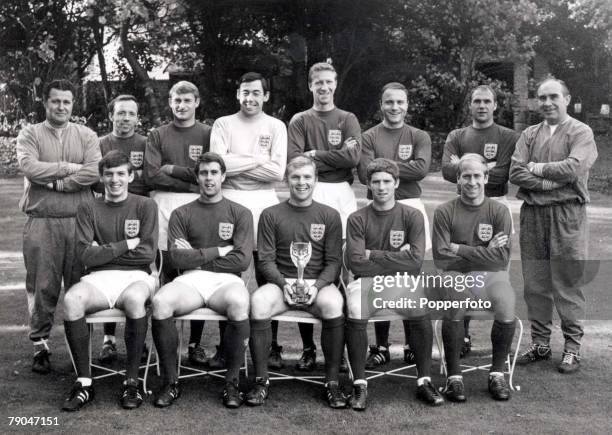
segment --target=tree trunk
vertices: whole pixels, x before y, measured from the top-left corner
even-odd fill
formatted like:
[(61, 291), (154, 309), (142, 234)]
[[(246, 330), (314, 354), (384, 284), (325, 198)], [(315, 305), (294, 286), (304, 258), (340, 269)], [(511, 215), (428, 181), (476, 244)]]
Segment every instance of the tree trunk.
[(128, 32), (130, 25), (129, 20), (126, 19), (121, 25), (120, 39), (122, 47), (123, 55), (130, 66), (133, 72), (138, 79), (139, 84), (144, 91), (145, 98), (149, 107), (151, 123), (155, 126), (161, 126), (161, 121), (159, 105), (156, 97), (154, 88), (146, 70), (139, 64), (128, 39)]

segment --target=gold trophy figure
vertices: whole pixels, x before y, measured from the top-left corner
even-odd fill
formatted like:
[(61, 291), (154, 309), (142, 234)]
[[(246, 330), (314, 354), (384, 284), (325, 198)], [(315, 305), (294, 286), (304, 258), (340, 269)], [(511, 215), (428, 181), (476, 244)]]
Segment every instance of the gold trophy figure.
[(311, 258), (312, 250), (311, 242), (292, 242), (290, 246), (290, 254), (293, 262), (297, 269), (297, 280), (291, 285), (294, 292), (291, 299), (297, 304), (305, 304), (309, 301), (309, 296), (307, 291), (309, 286), (305, 281), (303, 277), (305, 268)]

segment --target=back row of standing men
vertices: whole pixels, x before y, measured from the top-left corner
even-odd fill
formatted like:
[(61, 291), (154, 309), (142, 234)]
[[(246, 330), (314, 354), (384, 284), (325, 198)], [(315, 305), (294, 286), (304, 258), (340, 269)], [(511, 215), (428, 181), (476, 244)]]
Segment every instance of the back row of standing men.
[[(134, 98), (117, 98), (110, 107), (114, 131), (100, 140), (103, 153), (116, 147), (128, 154), (137, 171), (132, 190), (142, 195), (150, 188), (150, 196), (158, 203), (160, 231), (159, 248), (167, 251), (166, 228), (173, 209), (197, 198), (198, 187), (191, 168), (200, 155), (209, 149), (222, 155), (228, 170), (223, 195), (250, 208), (256, 224), (263, 209), (278, 202), (273, 183), (282, 180), (287, 160), (303, 153), (314, 160), (320, 177), (313, 198), (339, 211), (345, 237), (347, 216), (357, 209), (351, 185), (355, 166), (361, 182), (366, 182), (366, 167), (374, 158), (385, 157), (398, 162), (401, 183), (395, 198), (423, 212), (429, 249), (429, 229), (418, 181), (428, 174), (432, 143), (426, 133), (403, 123), (408, 106), (407, 89), (395, 82), (384, 87), (380, 102), (384, 121), (361, 135), (357, 117), (334, 106), (336, 74), (331, 64), (314, 64), (309, 73), (309, 87), (313, 96), (313, 108), (294, 116), (287, 131), (283, 123), (263, 113), (263, 106), (269, 97), (268, 82), (256, 72), (243, 75), (237, 93), (241, 111), (217, 120), (212, 128), (195, 121), (195, 111), (200, 103), (199, 92), (190, 82), (179, 82), (171, 89), (169, 101), (174, 121), (152, 131), (148, 139), (133, 133), (139, 109)], [(476, 88), (471, 97), (472, 126), (449, 133), (443, 157), (443, 176), (456, 183), (458, 160), (464, 153), (475, 152), (485, 157), (490, 175), (486, 190), (487, 196), (502, 197), (506, 194), (508, 177), (520, 187), (518, 198), (524, 200), (521, 223), (521, 251), (533, 344), (523, 360), (549, 359), (553, 300), (562, 319), (565, 342), (563, 371), (577, 370), (585, 300), (573, 276), (586, 255), (587, 229), (585, 206), (589, 199), (587, 187), (588, 169), (598, 155), (590, 128), (567, 115), (570, 95), (563, 81), (547, 80), (538, 88), (538, 98), (545, 121), (519, 134), (493, 123), (496, 95), (487, 85)], [(31, 338), (35, 345), (34, 371), (49, 371), (47, 340), (63, 277), (66, 289), (82, 274), (74, 251), (74, 217), (79, 203), (90, 199), (89, 186), (98, 180), (96, 165), (101, 156), (97, 138), (88, 128), (69, 123), (74, 93), (67, 83), (53, 82), (45, 94), (47, 121), (25, 128), (18, 138), (18, 159), (27, 181), (21, 207), (29, 216), (24, 233), (24, 257), (27, 271), (26, 286), (31, 314)], [(303, 369), (314, 366), (315, 355), (311, 329), (301, 327), (305, 353), (301, 361)], [(376, 357), (384, 359), (389, 327), (377, 331)], [(201, 327), (192, 328), (191, 353), (196, 360)], [(258, 285), (263, 283), (260, 271), (256, 270)], [(273, 350), (281, 351), (273, 339)]]

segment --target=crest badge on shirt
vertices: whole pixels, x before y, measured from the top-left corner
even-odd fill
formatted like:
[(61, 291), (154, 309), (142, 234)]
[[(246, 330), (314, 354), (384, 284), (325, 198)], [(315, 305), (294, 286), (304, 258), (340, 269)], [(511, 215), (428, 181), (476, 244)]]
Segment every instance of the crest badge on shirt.
[(198, 160), (203, 151), (203, 146), (201, 145), (189, 145), (189, 150), (188, 148), (189, 154), (189, 158), (194, 161)]
[(124, 222), (124, 230), (127, 237), (131, 238), (136, 237), (139, 233), (140, 225), (140, 221), (137, 219), (126, 219)]
[(135, 169), (139, 169), (142, 166), (144, 157), (144, 152), (142, 151), (130, 151), (130, 161), (132, 165)]
[(337, 129), (330, 129), (328, 132), (328, 140), (329, 144), (335, 147), (338, 147), (342, 142), (342, 131)]
[(317, 242), (323, 239), (325, 232), (325, 224), (311, 224), (310, 229), (310, 235), (313, 240), (313, 241), (317, 241)]
[(496, 158), (497, 155), (498, 145), (497, 143), (485, 143), (484, 145), (483, 156), (488, 160)]
[(493, 235), (493, 226), (489, 224), (485, 224), (479, 223), (478, 228), (478, 236), (481, 241), (486, 242), (490, 241), (492, 239)]
[(233, 234), (234, 225), (232, 223), (228, 223), (220, 222), (219, 225), (218, 231), (219, 237), (223, 240), (228, 240), (232, 238)]
[(398, 230), (391, 230), (389, 235), (390, 239), (390, 243), (393, 248), (398, 248), (403, 245), (404, 239), (404, 231)]
[(258, 139), (258, 143), (260, 151), (263, 154), (267, 154), (267, 155), (271, 154), (272, 135), (270, 134), (261, 134)]
[(401, 160), (407, 160), (412, 156), (413, 146), (412, 144), (400, 144), (398, 148), (398, 155)]

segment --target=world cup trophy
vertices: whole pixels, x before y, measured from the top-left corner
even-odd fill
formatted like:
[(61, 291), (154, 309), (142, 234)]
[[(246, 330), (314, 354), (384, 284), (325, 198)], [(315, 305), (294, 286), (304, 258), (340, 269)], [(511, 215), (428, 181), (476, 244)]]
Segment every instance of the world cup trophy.
[(309, 296), (307, 292), (308, 286), (303, 277), (305, 268), (311, 258), (312, 250), (311, 242), (292, 242), (290, 246), (290, 254), (293, 262), (297, 269), (297, 280), (292, 285), (293, 292), (292, 299), (295, 304), (305, 304), (309, 301)]

